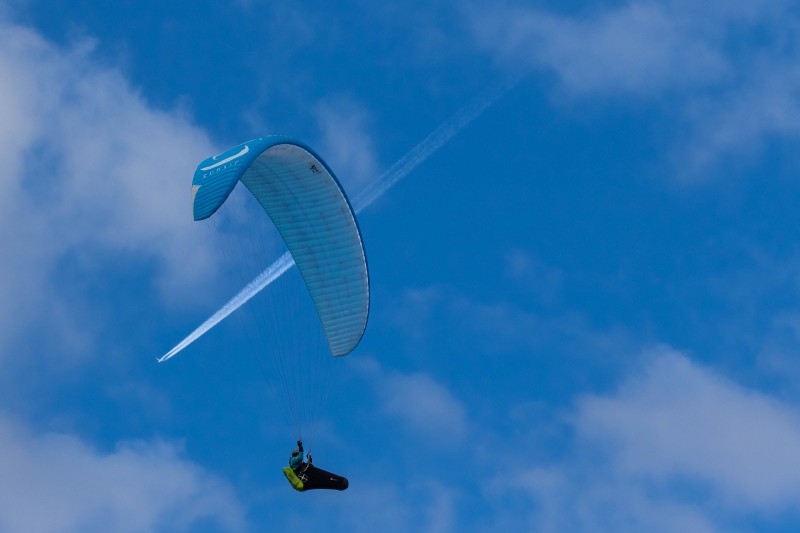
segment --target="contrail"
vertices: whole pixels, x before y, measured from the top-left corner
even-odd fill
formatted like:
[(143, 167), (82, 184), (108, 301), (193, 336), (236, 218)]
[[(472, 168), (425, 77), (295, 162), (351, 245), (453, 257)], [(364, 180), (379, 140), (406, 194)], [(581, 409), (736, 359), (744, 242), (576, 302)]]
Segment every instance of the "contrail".
[(274, 281), (294, 265), (294, 261), (288, 251), (250, 282), (238, 293), (213, 315), (197, 328), (188, 336), (158, 360), (159, 363), (165, 361), (182, 350), (220, 322)]
[(410, 173), (437, 151), (480, 115), (517, 83), (516, 82), (496, 88), (464, 107), (453, 115), (425, 138), (386, 171), (373, 183), (369, 185), (354, 198), (353, 202), (356, 213), (360, 212), (380, 197), (401, 179)]
[[(449, 141), (494, 103), (520, 80), (516, 80), (509, 84), (494, 88), (458, 111), (431, 133), (388, 169), (373, 183), (360, 192), (353, 200), (354, 212), (359, 213), (384, 194), (401, 179), (410, 173)], [(211, 329), (277, 279), (295, 263), (287, 251), (282, 256), (249, 283), (221, 308), (166, 354), (158, 359), (158, 362), (164, 362), (181, 351)]]

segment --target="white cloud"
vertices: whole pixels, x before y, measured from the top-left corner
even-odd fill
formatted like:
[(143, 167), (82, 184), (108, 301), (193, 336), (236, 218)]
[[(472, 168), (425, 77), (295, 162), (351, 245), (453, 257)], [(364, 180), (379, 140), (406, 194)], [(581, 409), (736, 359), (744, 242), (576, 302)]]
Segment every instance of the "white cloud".
[[(467, 527), (459, 512), (459, 505), (463, 496), (463, 487), (455, 487), (448, 479), (447, 471), (440, 468), (423, 468), (420, 459), (423, 447), (417, 447), (415, 452), (411, 453), (417, 466), (404, 468), (399, 465), (404, 459), (396, 455), (386, 456), (376, 452), (358, 451), (358, 444), (351, 442), (354, 462), (342, 472), (348, 476), (350, 485), (346, 492), (316, 491), (298, 497), (286, 492), (288, 486), (284, 481), (263, 495), (261, 501), (278, 502), (281, 506), (298, 504), (299, 499), (313, 501), (312, 505), (302, 504), (303, 524), (305, 530), (364, 532), (405, 532), (414, 531), (434, 533), (449, 531), (471, 531), (477, 529)], [(269, 518), (272, 531), (287, 531), (296, 525), (296, 516), (282, 511)], [(396, 442), (401, 443), (406, 440), (398, 436)]]
[(796, 506), (800, 501), (800, 412), (765, 395), (742, 387), (694, 364), (680, 354), (668, 351), (657, 354), (642, 377), (630, 380), (612, 398), (588, 397), (579, 402), (576, 427), (582, 438), (613, 450), (611, 458), (620, 472), (658, 482), (686, 479), (708, 484), (716, 496), (731, 505), (741, 505), (764, 510)]
[(800, 367), (797, 363), (797, 355), (800, 348), (800, 313), (795, 312), (779, 313), (772, 321), (757, 358), (757, 368), (768, 376), (772, 382), (777, 381), (782, 389), (787, 390), (796, 398), (800, 389)]
[(505, 275), (532, 293), (536, 298), (544, 303), (552, 303), (557, 300), (563, 284), (564, 273), (559, 269), (545, 263), (540, 259), (529, 253), (520, 249), (514, 249), (508, 253), (505, 259)]
[(351, 198), (366, 185), (378, 177), (377, 167), (371, 137), (367, 131), (369, 120), (367, 112), (355, 102), (343, 97), (336, 97), (319, 103), (316, 114), (322, 131), (322, 140), (318, 151), (332, 167)]
[(228, 484), (180, 456), (174, 445), (163, 442), (135, 442), (121, 443), (114, 452), (100, 452), (74, 436), (60, 433), (33, 434), (29, 429), (0, 415), (0, 523), (0, 531), (48, 532), (91, 531), (141, 532), (152, 531), (191, 531), (199, 524), (215, 523), (223, 531), (239, 531), (245, 528), (243, 508)]
[[(436, 368), (443, 372), (453, 372), (452, 379), (461, 386), (465, 385), (462, 372), (456, 370), (464, 365), (472, 370), (489, 365), (496, 376), (513, 374), (516, 368), (535, 368), (529, 383), (565, 372), (568, 378), (557, 378), (563, 387), (579, 387), (626, 366), (629, 356), (638, 352), (642, 347), (641, 333), (632, 332), (621, 326), (598, 327), (583, 313), (569, 309), (553, 312), (523, 293), (515, 302), (492, 299), (476, 299), (474, 295), (461, 295), (443, 285), (406, 290), (398, 297), (389, 317), (402, 334), (401, 346), (410, 357), (430, 368)], [(536, 300), (552, 303), (560, 283), (560, 272), (520, 255), (507, 269), (508, 275), (536, 294)], [(532, 265), (536, 271), (553, 277), (545, 283), (530, 279), (529, 272), (520, 272)], [(457, 359), (440, 357), (441, 350), (454, 351), (459, 354)], [(441, 317), (447, 317), (446, 328)]]
[(579, 399), (570, 421), (576, 439), (557, 463), (518, 468), (497, 478), (489, 492), (497, 498), (508, 498), (511, 490), (530, 509), (523, 515), (533, 529), (544, 531), (729, 531), (731, 525), (771, 517), (782, 520), (797, 507), (800, 497), (800, 411), (765, 394), (741, 386), (665, 347), (648, 354), (644, 370), (629, 375), (617, 391), (606, 396), (590, 395)]
[(527, 530), (554, 533), (564, 531), (587, 532), (602, 532), (613, 531), (622, 533), (646, 531), (656, 533), (669, 533), (679, 531), (689, 533), (709, 533), (720, 530), (694, 505), (651, 497), (646, 487), (618, 481), (603, 472), (591, 476), (579, 469), (567, 469), (563, 468), (538, 468), (528, 470), (496, 480), (491, 491), (494, 496), (504, 499), (509, 512), (513, 503), (509, 501), (508, 491), (524, 495), (522, 502), (515, 502), (518, 506), (515, 521), (525, 523)]
[(197, 237), (199, 229), (191, 223), (189, 181), (197, 161), (214, 151), (207, 136), (178, 113), (153, 109), (116, 70), (98, 65), (92, 58), (93, 42), (82, 41), (63, 51), (28, 28), (0, 22), (0, 150), (3, 154), (4, 171), (0, 179), (4, 192), (0, 197), (0, 240), (6, 253), (0, 267), (0, 320), (4, 325), (0, 347), (9, 341), (10, 334), (34, 323), (56, 338), (92, 323), (77, 311), (52, 313), (65, 306), (59, 299), (62, 261), (82, 262), (86, 273), (93, 273), (107, 259), (129, 258), (140, 264), (151, 262), (159, 266), (157, 282), (167, 304), (191, 299), (199, 282), (215, 269), (207, 239)]
[(381, 388), (384, 409), (390, 414), (399, 417), (414, 429), (430, 436), (440, 434), (447, 435), (447, 438), (456, 441), (464, 437), (467, 423), (466, 411), (463, 405), (448, 390), (428, 375), (418, 373), (416, 374), (391, 374), (387, 376)]
[(431, 287), (406, 289), (400, 299), (400, 305), (395, 306), (392, 310), (392, 320), (403, 329), (406, 337), (417, 342), (425, 341), (429, 332), (429, 326), (434, 323), (434, 319), (442, 306), (447, 303), (444, 292), (440, 287)]
[(570, 95), (634, 97), (660, 105), (669, 100), (675, 124), (680, 126), (672, 157), (679, 178), (694, 181), (705, 178), (724, 157), (752, 157), (771, 135), (798, 138), (800, 118), (798, 59), (795, 28), (800, 22), (789, 1), (688, 2), (681, 0), (638, 0), (564, 16), (529, 7), (473, 8), (469, 13), (477, 42), (517, 70), (534, 67), (555, 73), (563, 89)]
[(764, 144), (774, 137), (796, 139), (800, 134), (800, 99), (797, 95), (800, 88), (800, 70), (797, 66), (798, 57), (776, 57), (765, 54), (757, 57), (742, 69), (745, 73), (743, 81), (726, 88), (722, 94), (698, 98), (687, 105), (683, 116), (693, 127), (693, 132), (684, 143), (679, 143), (672, 156), (676, 166), (685, 168), (685, 178), (705, 177), (716, 161), (724, 156), (744, 155), (751, 157), (757, 156)]
[(427, 374), (419, 373), (406, 374), (381, 368), (373, 359), (361, 363), (360, 369), (368, 378), (379, 400), (381, 410), (398, 419), (410, 430), (425, 438), (430, 442), (458, 442), (465, 437), (469, 423), (466, 408), (459, 399), (444, 386)]
[(567, 91), (578, 93), (590, 93), (598, 91), (625, 91), (642, 94), (711, 83), (728, 74), (729, 66), (726, 58), (718, 48), (719, 32), (705, 27), (689, 13), (673, 9), (665, 3), (640, 1), (584, 16), (567, 17), (527, 8), (513, 8), (477, 13), (475, 20), (476, 33), (485, 46), (495, 49), (510, 60), (549, 68), (556, 72)]

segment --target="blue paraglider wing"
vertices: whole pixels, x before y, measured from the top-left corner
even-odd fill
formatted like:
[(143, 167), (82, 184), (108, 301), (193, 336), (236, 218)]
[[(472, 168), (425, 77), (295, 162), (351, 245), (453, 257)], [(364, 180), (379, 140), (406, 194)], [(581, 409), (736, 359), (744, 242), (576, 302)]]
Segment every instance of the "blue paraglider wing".
[(239, 181), (243, 183), (264, 209), (280, 233), (304, 280), (318, 314), (332, 355), (346, 355), (358, 345), (366, 327), (369, 310), (369, 282), (366, 258), (358, 225), (352, 208), (340, 184), (324, 161), (303, 143), (286, 137), (271, 136), (252, 140), (201, 163), (195, 173), (192, 187), (194, 219), (200, 220), (211, 216), (224, 202)]

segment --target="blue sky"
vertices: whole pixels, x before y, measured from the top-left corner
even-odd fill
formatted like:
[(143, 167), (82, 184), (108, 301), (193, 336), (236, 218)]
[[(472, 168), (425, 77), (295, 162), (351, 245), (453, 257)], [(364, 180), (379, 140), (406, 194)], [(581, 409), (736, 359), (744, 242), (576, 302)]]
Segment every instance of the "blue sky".
[[(128, 2), (0, 0), (0, 150), (4, 169), (0, 199), (0, 365), (0, 531), (258, 531), (308, 527), (353, 531), (795, 531), (800, 523), (800, 254), (797, 212), (800, 121), (799, 14), (795, 3), (781, 0), (578, 2), (406, 2), (395, 7), (373, 2)], [(234, 316), (163, 365), (154, 362), (239, 290), (224, 274), (214, 235), (191, 221), (190, 182), (197, 162), (251, 138), (278, 132), (302, 139), (322, 155), (354, 197), (454, 114), (502, 85), (511, 88), (359, 215), (371, 273), (372, 310), (365, 338), (339, 369), (340, 388), (327, 405), (312, 447), (318, 465), (348, 476), (347, 492), (296, 494), (280, 473), (296, 438), (274, 406), (274, 384), (259, 374)]]

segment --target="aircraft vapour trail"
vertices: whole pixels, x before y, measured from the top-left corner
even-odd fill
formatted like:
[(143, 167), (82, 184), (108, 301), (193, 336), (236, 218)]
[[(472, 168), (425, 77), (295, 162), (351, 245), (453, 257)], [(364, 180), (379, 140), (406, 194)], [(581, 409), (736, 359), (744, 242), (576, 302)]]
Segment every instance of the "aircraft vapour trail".
[(250, 282), (221, 308), (183, 340), (158, 360), (159, 363), (165, 361), (182, 350), (220, 322), (274, 281), (294, 265), (294, 261), (288, 251), (282, 255), (271, 265)]
[[(431, 156), (480, 115), (512, 87), (517, 84), (515, 82), (495, 88), (462, 108), (426, 137), (386, 171), (374, 182), (361, 191), (353, 200), (353, 208), (357, 214), (373, 203), (401, 179), (406, 176)], [(177, 354), (219, 323), (269, 285), (276, 280), (295, 263), (288, 251), (262, 272), (201, 325), (157, 361), (164, 362)]]
[(464, 107), (437, 128), (380, 176), (375, 182), (369, 185), (356, 196), (353, 201), (354, 208), (357, 214), (371, 204), (386, 192), (401, 179), (407, 175), (431, 156), (474, 120), (512, 87), (516, 82), (496, 88)]

